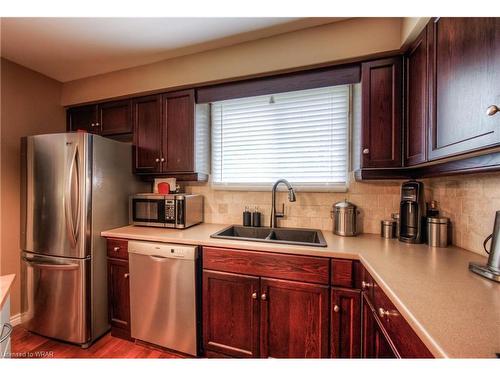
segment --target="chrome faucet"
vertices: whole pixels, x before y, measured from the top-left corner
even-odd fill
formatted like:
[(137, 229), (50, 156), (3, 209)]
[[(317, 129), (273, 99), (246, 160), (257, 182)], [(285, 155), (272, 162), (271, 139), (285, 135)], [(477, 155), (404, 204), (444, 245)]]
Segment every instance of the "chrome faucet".
[(282, 208), (282, 212), (276, 212), (276, 190), (279, 184), (282, 183), (286, 185), (288, 189), (288, 199), (291, 203), (296, 201), (295, 192), (292, 186), (287, 180), (283, 179), (278, 179), (280, 180), (276, 181), (272, 188), (272, 202), (271, 217), (270, 228), (277, 228), (277, 218), (281, 218), (284, 217), (284, 202)]

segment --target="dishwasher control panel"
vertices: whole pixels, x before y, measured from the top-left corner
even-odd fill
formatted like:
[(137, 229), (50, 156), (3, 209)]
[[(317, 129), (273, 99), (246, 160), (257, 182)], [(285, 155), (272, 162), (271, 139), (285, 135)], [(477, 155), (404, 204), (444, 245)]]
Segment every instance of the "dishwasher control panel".
[(196, 246), (179, 245), (175, 244), (162, 243), (143, 241), (129, 241), (128, 248), (129, 253), (153, 256), (152, 257), (193, 260), (198, 258), (198, 247)]

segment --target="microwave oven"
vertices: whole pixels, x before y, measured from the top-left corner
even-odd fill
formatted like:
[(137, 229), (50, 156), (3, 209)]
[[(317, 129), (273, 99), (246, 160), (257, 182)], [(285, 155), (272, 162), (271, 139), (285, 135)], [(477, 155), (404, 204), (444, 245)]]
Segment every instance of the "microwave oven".
[(146, 194), (135, 194), (130, 197), (129, 221), (131, 225), (173, 228), (187, 228), (197, 224), (203, 222), (203, 196), (199, 195), (179, 194), (170, 194), (166, 195), (160, 194), (144, 193)]

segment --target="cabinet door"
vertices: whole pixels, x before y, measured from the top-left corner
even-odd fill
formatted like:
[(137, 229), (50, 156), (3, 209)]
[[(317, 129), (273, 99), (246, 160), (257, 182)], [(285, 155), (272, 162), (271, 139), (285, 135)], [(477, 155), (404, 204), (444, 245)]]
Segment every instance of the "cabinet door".
[(98, 124), (97, 115), (97, 105), (89, 105), (87, 106), (82, 106), (70, 108), (67, 111), (67, 126), (69, 131), (73, 131), (82, 130), (86, 131), (90, 133), (94, 133), (98, 134), (100, 132), (100, 128), (97, 124)]
[(251, 358), (259, 356), (259, 302), (257, 298), (259, 291), (259, 278), (257, 277), (203, 270), (203, 339), (205, 351), (216, 352), (235, 357)]
[(361, 295), (360, 291), (347, 289), (333, 288), (331, 291), (331, 358), (359, 358), (361, 354)]
[(114, 135), (132, 133), (132, 125), (131, 100), (124, 100), (122, 101), (117, 101), (99, 104), (98, 108), (99, 116), (99, 121), (98, 123), (101, 129), (101, 135)]
[(328, 357), (329, 315), (328, 306), (329, 291), (327, 287), (314, 284), (262, 278), (261, 283), (261, 357), (288, 358), (323, 358)]
[(362, 168), (375, 167), (379, 168), (392, 167), (398, 167), (402, 166), (401, 135), (401, 105), (402, 57), (395, 57), (386, 59), (371, 61), (362, 64)]
[(395, 348), (381, 324), (379, 323), (374, 310), (364, 295), (363, 296), (362, 318), (363, 354), (363, 358), (400, 358)]
[(430, 22), (428, 26), (428, 35), (430, 59), (430, 112), (429, 159), (435, 159), (492, 146), (500, 142), (500, 113), (490, 117), (486, 113), (487, 108), (493, 104), (500, 105), (500, 18), (440, 18)]
[(162, 168), (163, 172), (167, 173), (186, 172), (194, 172), (194, 125), (195, 107), (194, 90), (187, 90), (163, 95), (163, 110), (164, 128), (162, 154), (165, 159)]
[(405, 165), (412, 166), (426, 161), (427, 145), (428, 103), (428, 64), (427, 41), (427, 31), (425, 28), (413, 44), (410, 49), (405, 59), (406, 67), (406, 102), (405, 155)]
[(134, 99), (133, 104), (134, 142), (134, 162), (135, 172), (142, 173), (156, 173), (161, 171), (161, 137), (162, 133), (161, 124), (161, 95), (156, 95)]
[(124, 333), (125, 336), (130, 336), (130, 306), (129, 283), (129, 266), (128, 261), (124, 260), (108, 258), (108, 300), (109, 318), (112, 328), (116, 328)]

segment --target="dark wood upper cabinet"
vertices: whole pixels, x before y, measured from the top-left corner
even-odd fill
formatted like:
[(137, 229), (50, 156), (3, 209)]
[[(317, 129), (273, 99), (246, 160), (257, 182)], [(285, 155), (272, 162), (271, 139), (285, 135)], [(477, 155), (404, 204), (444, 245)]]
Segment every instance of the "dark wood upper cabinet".
[(67, 110), (67, 127), (68, 131), (72, 131), (83, 130), (90, 133), (99, 133), (100, 129), (98, 123), (97, 109), (97, 105), (85, 105), (87, 106), (72, 107)]
[(486, 113), (487, 108), (492, 105), (500, 106), (500, 18), (438, 18), (430, 22), (427, 27), (430, 63), (429, 67), (430, 105), (429, 159), (436, 159), (493, 146), (500, 143), (500, 113), (490, 117)]
[(194, 90), (188, 90), (174, 93), (168, 93), (163, 95), (163, 129), (162, 156), (165, 160), (162, 164), (162, 172), (167, 173), (173, 173), (186, 172), (191, 173), (195, 172), (194, 158), (195, 146), (194, 132), (195, 122), (195, 101)]
[(332, 288), (331, 293), (331, 358), (360, 358), (361, 354), (361, 292), (357, 290), (338, 288)]
[(328, 306), (329, 290), (327, 286), (273, 279), (261, 278), (261, 357), (286, 358), (328, 358), (329, 317)]
[(100, 134), (104, 136), (118, 135), (132, 133), (133, 128), (132, 121), (132, 100), (124, 100), (122, 101), (107, 102), (98, 105)]
[(406, 82), (405, 89), (406, 106), (405, 125), (405, 142), (404, 147), (405, 161), (405, 165), (412, 166), (427, 161), (427, 144), (428, 112), (428, 55), (427, 32), (425, 28), (411, 46), (405, 57), (405, 78)]
[(402, 161), (401, 137), (402, 99), (402, 57), (398, 56), (392, 58), (370, 61), (362, 64), (362, 148), (362, 168), (373, 168), (402, 167)]
[(134, 171), (137, 173), (161, 173), (161, 140), (162, 132), (161, 109), (161, 95), (155, 95), (134, 99), (132, 106), (134, 133)]
[(259, 288), (259, 277), (203, 270), (203, 338), (205, 350), (234, 357), (250, 358), (259, 356), (259, 303), (260, 299)]

